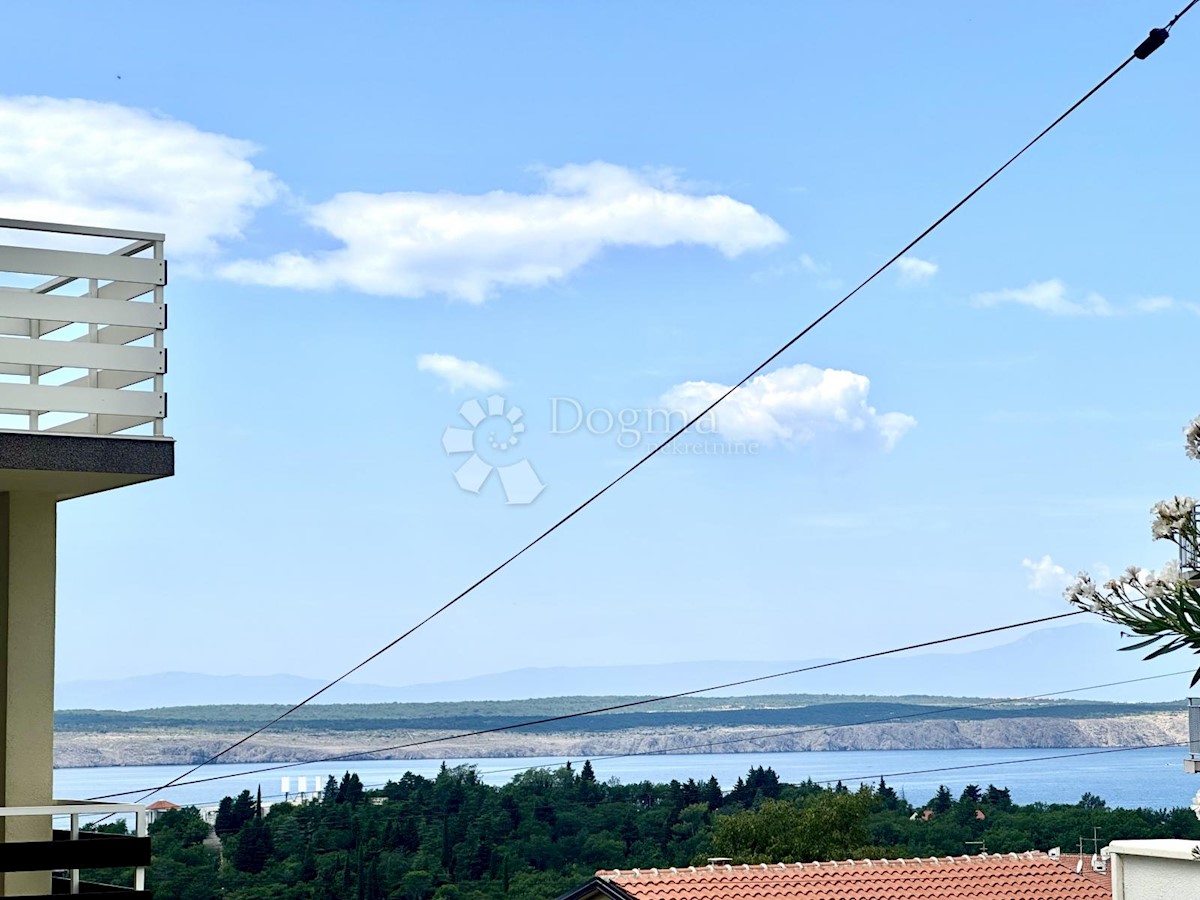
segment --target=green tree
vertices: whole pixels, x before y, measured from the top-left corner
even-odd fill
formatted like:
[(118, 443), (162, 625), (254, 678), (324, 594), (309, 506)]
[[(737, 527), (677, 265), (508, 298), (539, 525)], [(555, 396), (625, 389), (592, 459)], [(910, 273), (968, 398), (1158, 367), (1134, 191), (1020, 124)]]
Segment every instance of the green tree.
[(935, 813), (939, 814), (947, 812), (953, 807), (953, 796), (948, 788), (944, 785), (940, 785), (936, 794), (929, 804), (929, 808)]
[(1081, 809), (1090, 810), (1104, 809), (1107, 805), (1106, 800), (1089, 792), (1087, 792), (1082, 795), (1078, 805)]
[(220, 800), (215, 820), (214, 830), (218, 836), (223, 836), (231, 833), (236, 832), (238, 826), (233, 817), (232, 809), (233, 805), (233, 801), (231, 797), (227, 796)]
[(824, 792), (811, 797), (802, 804), (778, 800), (766, 800), (759, 809), (717, 818), (714, 831), (714, 845), (721, 854), (733, 858), (740, 863), (756, 863), (798, 860), (845, 858), (867, 844), (868, 835), (866, 824), (871, 800), (870, 790), (853, 793)]
[(233, 866), (240, 871), (253, 874), (262, 872), (272, 852), (272, 845), (269, 827), (261, 818), (253, 817), (244, 824), (237, 836), (237, 844), (233, 859)]
[(434, 879), (430, 872), (419, 870), (407, 872), (402, 879), (401, 892), (395, 895), (406, 900), (425, 900), (433, 893)]
[(894, 789), (887, 785), (882, 775), (875, 795), (879, 806), (884, 809), (894, 810), (899, 807), (899, 799)]
[(231, 810), (232, 824), (235, 829), (240, 829), (242, 825), (255, 815), (255, 804), (249, 790), (243, 790), (233, 802)]
[(711, 776), (703, 788), (701, 799), (707, 804), (710, 811), (718, 809), (722, 806), (724, 799), (719, 783), (715, 776)]
[(1007, 810), (1012, 808), (1012, 802), (1009, 790), (997, 788), (995, 785), (989, 784), (984, 796), (984, 801), (988, 804), (1002, 810)]

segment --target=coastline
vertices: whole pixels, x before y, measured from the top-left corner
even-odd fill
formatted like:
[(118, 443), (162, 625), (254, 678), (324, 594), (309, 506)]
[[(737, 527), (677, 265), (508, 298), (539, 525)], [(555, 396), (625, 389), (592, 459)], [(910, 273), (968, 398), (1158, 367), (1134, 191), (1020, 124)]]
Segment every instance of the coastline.
[[(1028, 749), (1157, 746), (1187, 740), (1186, 713), (1180, 711), (1091, 718), (1018, 717), (995, 719), (917, 721), (831, 727), (691, 726), (546, 733), (512, 731), (458, 739), (453, 731), (390, 729), (332, 730), (289, 729), (266, 733), (228, 753), (222, 760), (231, 763), (292, 763), (327, 757), (344, 757), (343, 761), (368, 760), (566, 757), (576, 758), (665, 753), (690, 754), (863, 750)], [(54, 762), (56, 768), (197, 764), (223, 749), (245, 734), (228, 729), (150, 727), (124, 730), (73, 730), (56, 734)], [(366, 748), (411, 745), (419, 746), (374, 753)]]

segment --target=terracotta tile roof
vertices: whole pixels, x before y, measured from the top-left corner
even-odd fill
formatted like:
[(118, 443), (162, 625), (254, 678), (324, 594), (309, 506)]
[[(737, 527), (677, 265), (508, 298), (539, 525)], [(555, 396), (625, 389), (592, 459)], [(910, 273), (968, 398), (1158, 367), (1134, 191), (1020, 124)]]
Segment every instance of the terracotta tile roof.
[(159, 800), (150, 804), (145, 808), (148, 810), (157, 811), (176, 810), (181, 808), (181, 807), (167, 800)]
[(818, 863), (692, 867), (679, 869), (614, 870), (597, 872), (597, 880), (635, 900), (1112, 900), (1111, 889), (1082, 876), (1043, 853), (1025, 853), (895, 860), (865, 860)]
[(1081, 874), (1085, 879), (1101, 885), (1111, 890), (1111, 863), (1105, 866), (1106, 872), (1096, 872), (1093, 868), (1092, 861), (1093, 857), (1090, 853), (1082, 855), (1062, 853), (1059, 862), (1071, 871), (1075, 871), (1080, 861), (1082, 861), (1082, 869)]

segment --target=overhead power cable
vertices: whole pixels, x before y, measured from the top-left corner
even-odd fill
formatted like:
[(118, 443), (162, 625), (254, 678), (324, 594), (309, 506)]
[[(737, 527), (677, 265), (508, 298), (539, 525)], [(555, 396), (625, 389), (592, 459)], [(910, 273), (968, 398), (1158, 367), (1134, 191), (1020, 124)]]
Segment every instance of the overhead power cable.
[[(1121, 72), (1134, 59), (1145, 59), (1167, 40), (1170, 30), (1199, 0), (1192, 0), (1164, 28), (1156, 29), (1122, 62), (1006, 161), (855, 287), (752, 369), (743, 377), (632, 465), (527, 543), (449, 600), (392, 640), (317, 690), (256, 729), (191, 768), (165, 787), (172, 786), (207, 765), (214, 762), (294, 713), (382, 655), (452, 607), (548, 537), (658, 454), (730, 396), (782, 355), (921, 242)], [(140, 799), (145, 800), (160, 788)]]
[(740, 680), (652, 697), (635, 699), (586, 710), (572, 712), (487, 728), (430, 738), (384, 747), (370, 748), (309, 760), (278, 764), (241, 772), (184, 780), (195, 768), (163, 785), (94, 796), (87, 799), (93, 801), (145, 792), (147, 796), (170, 787), (205, 783), (330, 762), (344, 762), (378, 754), (413, 749), (451, 741), (511, 731), (613, 712), (762, 682), (932, 647), (971, 638), (990, 635), (1028, 626), (1061, 620), (1083, 614), (1084, 610), (1074, 610), (1018, 622), (815, 664)]

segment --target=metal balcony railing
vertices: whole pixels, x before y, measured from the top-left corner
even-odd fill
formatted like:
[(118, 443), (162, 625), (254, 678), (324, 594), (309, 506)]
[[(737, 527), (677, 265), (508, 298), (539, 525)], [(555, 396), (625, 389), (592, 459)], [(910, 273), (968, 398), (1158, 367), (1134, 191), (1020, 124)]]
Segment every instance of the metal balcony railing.
[(139, 428), (162, 437), (167, 404), (162, 380), (168, 368), (163, 336), (167, 321), (163, 292), (168, 279), (162, 234), (6, 219), (0, 219), (0, 430), (112, 435)]
[[(38, 807), (0, 807), (0, 818), (37, 816), (69, 821), (69, 829), (55, 830), (51, 841), (21, 841), (0, 843), (0, 872), (52, 872), (52, 890), (50, 894), (24, 896), (49, 898), (67, 894), (83, 894), (98, 898), (151, 898), (145, 887), (145, 871), (151, 860), (151, 850), (146, 809), (143, 805), (56, 800), (53, 805)], [(134, 835), (118, 835), (80, 830), (80, 816), (122, 814), (135, 816)], [(80, 881), (80, 869), (134, 868), (134, 885), (128, 887)]]
[(1188, 745), (1189, 755), (1185, 763), (1185, 771), (1194, 774), (1200, 772), (1200, 698), (1188, 698)]
[(1180, 533), (1180, 566), (1185, 574), (1200, 575), (1200, 507), (1194, 511), (1194, 516), (1191, 529), (1186, 529)]

